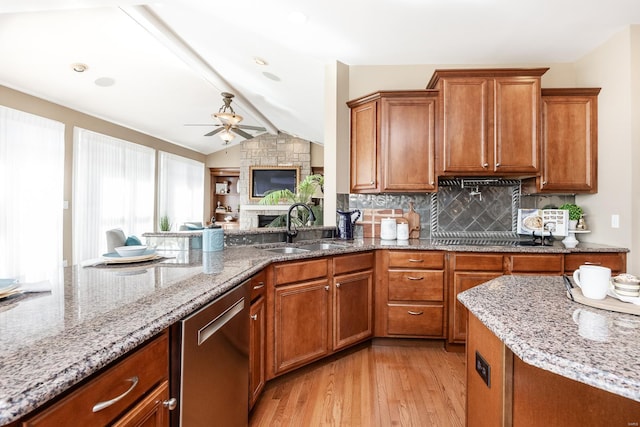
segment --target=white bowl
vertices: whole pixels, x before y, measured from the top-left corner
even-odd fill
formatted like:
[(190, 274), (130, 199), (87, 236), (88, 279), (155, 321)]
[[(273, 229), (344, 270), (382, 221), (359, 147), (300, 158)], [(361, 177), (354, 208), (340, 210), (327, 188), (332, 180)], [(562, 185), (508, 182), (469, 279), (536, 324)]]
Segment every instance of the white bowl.
[(122, 257), (126, 257), (139, 256), (144, 254), (147, 249), (147, 245), (132, 245), (128, 246), (115, 247), (116, 252)]

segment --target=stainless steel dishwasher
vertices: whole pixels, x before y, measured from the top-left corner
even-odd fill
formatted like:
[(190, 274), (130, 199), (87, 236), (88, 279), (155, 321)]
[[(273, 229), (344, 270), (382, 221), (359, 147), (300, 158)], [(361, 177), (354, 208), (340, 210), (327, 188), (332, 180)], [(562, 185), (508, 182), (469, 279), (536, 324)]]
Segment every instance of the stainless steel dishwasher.
[(248, 426), (248, 386), (249, 364), (248, 360), (249, 342), (249, 282), (247, 281), (226, 293), (180, 322), (180, 374), (179, 425), (185, 427), (203, 426), (209, 427), (222, 426), (227, 427)]

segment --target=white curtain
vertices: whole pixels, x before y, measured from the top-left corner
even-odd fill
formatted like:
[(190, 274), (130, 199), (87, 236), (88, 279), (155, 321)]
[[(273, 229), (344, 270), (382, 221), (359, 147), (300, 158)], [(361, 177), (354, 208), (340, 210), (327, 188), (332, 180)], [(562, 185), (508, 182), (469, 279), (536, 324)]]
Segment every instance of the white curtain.
[(135, 235), (143, 241), (141, 233), (153, 231), (155, 159), (155, 150), (147, 147), (79, 128), (74, 128), (73, 218), (73, 256), (74, 264), (97, 257), (106, 252), (106, 231), (110, 229), (121, 228), (127, 236)]
[(28, 113), (0, 106), (0, 278), (16, 278), (23, 282), (47, 280), (57, 283), (61, 280), (62, 274), (64, 171), (64, 124)]
[(158, 217), (168, 216), (174, 231), (179, 229), (179, 226), (187, 222), (201, 222), (204, 208), (204, 175), (205, 165), (201, 162), (164, 152), (159, 152)]

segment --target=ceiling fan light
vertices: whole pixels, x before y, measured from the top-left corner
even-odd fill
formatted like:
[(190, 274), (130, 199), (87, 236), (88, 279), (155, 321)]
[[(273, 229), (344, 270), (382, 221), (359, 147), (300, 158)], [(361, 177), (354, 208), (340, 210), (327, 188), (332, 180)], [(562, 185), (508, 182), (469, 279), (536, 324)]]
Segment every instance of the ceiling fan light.
[(243, 117), (234, 113), (224, 112), (222, 113), (215, 113), (212, 115), (215, 119), (216, 118), (225, 124), (237, 125), (239, 123), (243, 120)]
[(223, 131), (220, 134), (221, 139), (226, 143), (230, 142), (235, 136), (231, 131), (227, 129)]

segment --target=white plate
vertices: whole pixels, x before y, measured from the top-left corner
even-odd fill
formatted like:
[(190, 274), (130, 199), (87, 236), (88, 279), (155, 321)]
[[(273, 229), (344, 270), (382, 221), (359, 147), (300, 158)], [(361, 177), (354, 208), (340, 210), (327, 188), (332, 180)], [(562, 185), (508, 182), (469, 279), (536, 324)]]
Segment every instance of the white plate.
[(636, 305), (640, 305), (640, 297), (631, 297), (627, 296), (619, 295), (612, 286), (610, 286), (608, 291), (608, 295), (621, 301), (634, 304)]
[(139, 262), (153, 259), (157, 257), (155, 249), (147, 249), (142, 255), (126, 257), (121, 256), (115, 252), (104, 254), (103, 253), (102, 258), (106, 261), (112, 263), (126, 263)]

